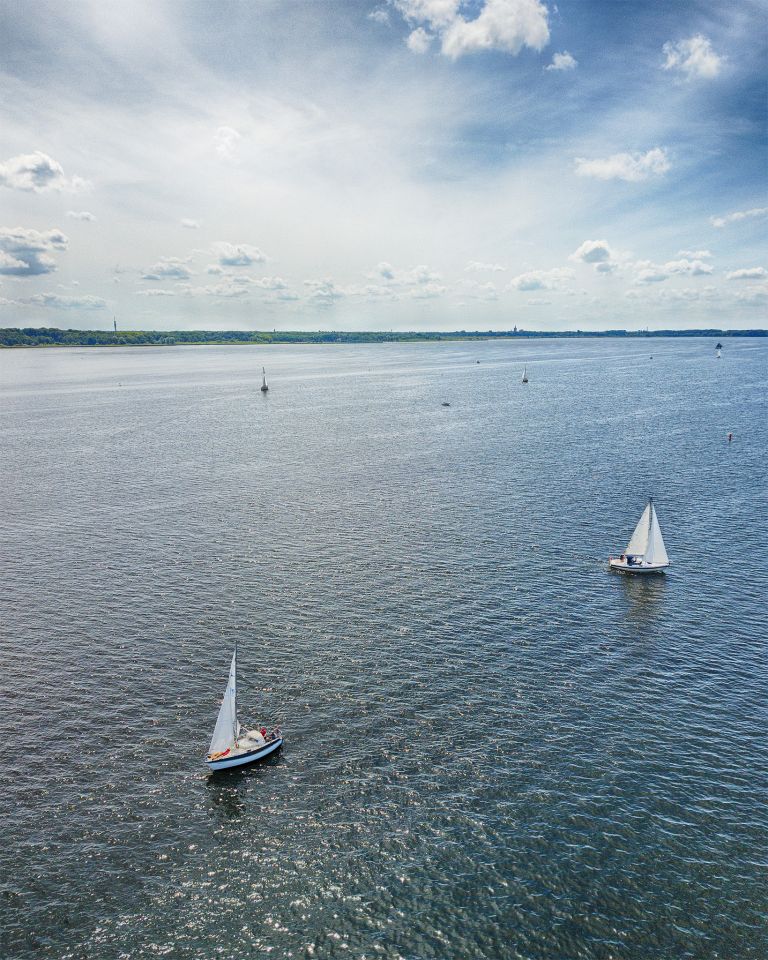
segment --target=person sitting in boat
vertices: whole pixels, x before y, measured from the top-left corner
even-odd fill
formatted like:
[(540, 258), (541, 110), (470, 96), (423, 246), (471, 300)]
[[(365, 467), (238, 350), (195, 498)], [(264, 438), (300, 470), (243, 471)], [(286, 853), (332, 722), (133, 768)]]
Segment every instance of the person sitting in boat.
[(634, 565), (635, 559), (636, 558), (632, 555), (626, 555), (626, 562), (627, 566), (631, 566)]

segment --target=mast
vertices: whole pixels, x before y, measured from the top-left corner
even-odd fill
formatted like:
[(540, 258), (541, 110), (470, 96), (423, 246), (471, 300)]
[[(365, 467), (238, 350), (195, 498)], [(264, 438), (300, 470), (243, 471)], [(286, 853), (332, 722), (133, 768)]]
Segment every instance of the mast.
[(653, 525), (653, 521), (654, 509), (653, 504), (652, 497), (649, 497), (649, 507), (648, 530), (648, 534), (646, 547), (645, 554), (647, 555), (648, 551), (648, 547), (651, 545), (651, 541)]
[(237, 662), (238, 642), (236, 636), (235, 641), (234, 664), (234, 680), (233, 703), (233, 742), (237, 741), (238, 728), (237, 711)]

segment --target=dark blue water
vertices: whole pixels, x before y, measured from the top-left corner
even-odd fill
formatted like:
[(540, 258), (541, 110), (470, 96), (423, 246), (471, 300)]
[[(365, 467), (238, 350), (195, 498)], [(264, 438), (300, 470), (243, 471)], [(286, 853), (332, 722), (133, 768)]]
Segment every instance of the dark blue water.
[[(0, 919), (2, 958), (486, 958), (636, 960), (765, 958), (768, 769), (766, 637), (768, 340), (728, 340), (721, 361), (708, 340), (669, 339), (270, 348), (228, 347), (0, 351), (2, 525), (0, 651), (3, 667)], [(212, 777), (202, 765), (236, 638), (240, 645), (242, 719), (283, 725), (283, 754), (261, 766)], [(624, 548), (649, 494), (654, 496), (673, 567), (666, 576), (641, 581), (606, 571), (606, 557)], [(265, 398), (258, 389), (263, 362), (272, 388)]]

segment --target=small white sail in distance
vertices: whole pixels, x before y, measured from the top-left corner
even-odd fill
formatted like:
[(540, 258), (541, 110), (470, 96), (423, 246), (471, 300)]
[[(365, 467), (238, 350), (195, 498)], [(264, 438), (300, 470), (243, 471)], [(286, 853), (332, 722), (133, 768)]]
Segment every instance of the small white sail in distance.
[(233, 654), (228, 681), (209, 748), (209, 755), (226, 751), (233, 746), (239, 733), (239, 724), (237, 719), (236, 692), (237, 650)]
[(662, 565), (667, 565), (669, 562), (653, 502), (649, 501), (633, 533), (625, 552), (627, 555), (641, 557), (647, 564)]

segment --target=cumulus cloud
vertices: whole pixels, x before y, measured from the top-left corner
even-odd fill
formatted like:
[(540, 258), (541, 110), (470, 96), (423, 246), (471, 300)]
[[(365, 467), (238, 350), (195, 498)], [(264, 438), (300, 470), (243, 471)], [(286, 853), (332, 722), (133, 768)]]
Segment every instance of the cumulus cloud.
[(762, 267), (754, 267), (752, 268), (743, 268), (732, 271), (726, 274), (726, 280), (759, 280), (768, 278), (768, 271)]
[(570, 260), (593, 264), (609, 263), (615, 260), (614, 255), (606, 240), (585, 240), (574, 253), (569, 256)]
[(764, 217), (768, 215), (768, 207), (756, 208), (744, 211), (736, 211), (721, 217), (710, 217), (710, 223), (717, 228), (722, 228), (731, 223), (742, 221), (747, 219), (760, 218)]
[(410, 33), (406, 39), (406, 45), (411, 51), (418, 54), (422, 54), (426, 53), (430, 46), (434, 37), (421, 27), (418, 27)]
[(495, 263), (487, 263), (479, 261), (469, 261), (465, 267), (465, 271), (470, 272), (501, 272), (506, 270), (506, 267)]
[(242, 135), (234, 128), (226, 126), (220, 126), (214, 135), (213, 142), (216, 153), (223, 159), (230, 160), (234, 158), (236, 151), (238, 142), (242, 139)]
[(375, 269), (374, 277), (379, 277), (390, 282), (395, 279), (395, 274), (392, 265), (387, 262), (380, 262)]
[(428, 281), (419, 286), (413, 288), (407, 291), (407, 296), (412, 299), (431, 299), (439, 297), (446, 292), (446, 287), (436, 282)]
[(45, 293), (34, 295), (19, 302), (38, 305), (53, 309), (64, 310), (97, 310), (104, 309), (107, 305), (106, 301), (102, 298), (88, 295), (79, 297)]
[(380, 262), (372, 272), (368, 274), (368, 278), (378, 283), (383, 282), (389, 286), (399, 286), (422, 285), (430, 283), (436, 283), (442, 281), (442, 275), (426, 265), (418, 265), (406, 270), (395, 269), (389, 262)]
[(382, 25), (389, 25), (390, 22), (389, 13), (386, 8), (381, 7), (375, 9), (368, 14), (368, 18)]
[(173, 257), (162, 258), (145, 273), (141, 276), (143, 280), (155, 281), (167, 279), (177, 279), (182, 280), (189, 279), (192, 275), (192, 271), (188, 265), (188, 261)]
[(688, 39), (676, 42), (668, 42), (664, 44), (663, 49), (666, 59), (662, 69), (669, 70), (676, 70), (685, 74), (689, 79), (698, 78), (712, 79), (720, 74), (724, 60), (714, 52), (710, 40), (699, 33)]
[(561, 53), (555, 53), (551, 63), (544, 68), (548, 71), (570, 71), (576, 69), (578, 62), (569, 52), (565, 51)]
[(249, 266), (253, 264), (266, 262), (268, 258), (260, 249), (248, 244), (234, 244), (223, 241), (218, 241), (213, 246), (214, 253), (218, 256), (218, 263), (222, 266)]
[(321, 307), (329, 307), (339, 300), (344, 298), (345, 292), (338, 287), (330, 277), (322, 280), (312, 280), (304, 281), (304, 285), (308, 287), (310, 291), (308, 299), (311, 303)]
[(403, 282), (407, 283), (426, 284), (438, 282), (442, 280), (442, 275), (425, 265), (418, 265), (405, 273), (402, 278)]
[(434, 33), (430, 34), (422, 25), (413, 31), (407, 41), (410, 48), (422, 54), (435, 34), (440, 38), (442, 53), (454, 60), (465, 54), (486, 50), (500, 50), (516, 56), (524, 46), (540, 51), (549, 42), (548, 10), (539, 0), (483, 0), (476, 17), (467, 20), (460, 11), (464, 6), (461, 0), (394, 0), (394, 5), (411, 24), (425, 24)]
[(673, 275), (702, 276), (711, 275), (713, 271), (713, 266), (700, 260), (681, 259), (674, 261), (669, 261), (663, 264), (655, 264), (649, 261), (638, 261), (633, 265), (637, 271), (634, 282), (640, 285), (663, 282)]
[(460, 279), (456, 285), (457, 291), (463, 296), (488, 302), (498, 300), (498, 293), (496, 287), (492, 282), (483, 282), (472, 279)]
[(17, 227), (19, 228), (0, 228), (0, 274), (21, 277), (28, 277), (51, 273), (56, 270), (56, 263), (50, 253), (59, 250), (65, 250), (69, 241), (61, 231), (54, 229), (43, 232)]
[(226, 299), (240, 298), (248, 295), (248, 290), (246, 286), (239, 286), (224, 282), (224, 283), (202, 286), (194, 286), (185, 285), (180, 287), (179, 291), (183, 296), (195, 298), (204, 297), (212, 297)]
[(629, 182), (638, 182), (646, 180), (653, 176), (663, 175), (671, 168), (665, 149), (656, 147), (643, 154), (618, 153), (605, 158), (592, 159), (574, 158), (576, 175), (603, 180), (619, 179)]
[(701, 259), (710, 258), (714, 255), (708, 250), (697, 250), (693, 251), (689, 250), (678, 250), (678, 256), (693, 259)]
[(87, 181), (79, 177), (67, 178), (60, 163), (41, 151), (35, 151), (30, 154), (16, 156), (0, 164), (0, 184), (11, 189), (38, 193), (51, 190), (58, 191), (76, 191), (89, 185)]
[(152, 297), (171, 297), (176, 296), (176, 290), (165, 288), (150, 288), (137, 291), (137, 296)]
[(526, 272), (515, 277), (509, 282), (509, 288), (521, 291), (529, 291), (545, 289), (554, 289), (561, 286), (574, 277), (574, 271), (568, 268), (553, 268), (549, 270), (535, 270)]
[(713, 267), (709, 264), (705, 263), (700, 260), (681, 259), (676, 261), (669, 261), (663, 265), (667, 272), (671, 274), (700, 275), (711, 275), (713, 272)]
[(758, 284), (748, 287), (746, 291), (740, 291), (736, 297), (737, 301), (744, 304), (754, 306), (763, 306), (768, 300), (768, 284)]
[(191, 229), (195, 230), (200, 228), (200, 223), (198, 220), (186, 218), (180, 220), (181, 226), (187, 229)]
[(96, 218), (93, 214), (87, 211), (76, 211), (70, 210), (65, 214), (68, 218), (86, 222), (95, 222)]

